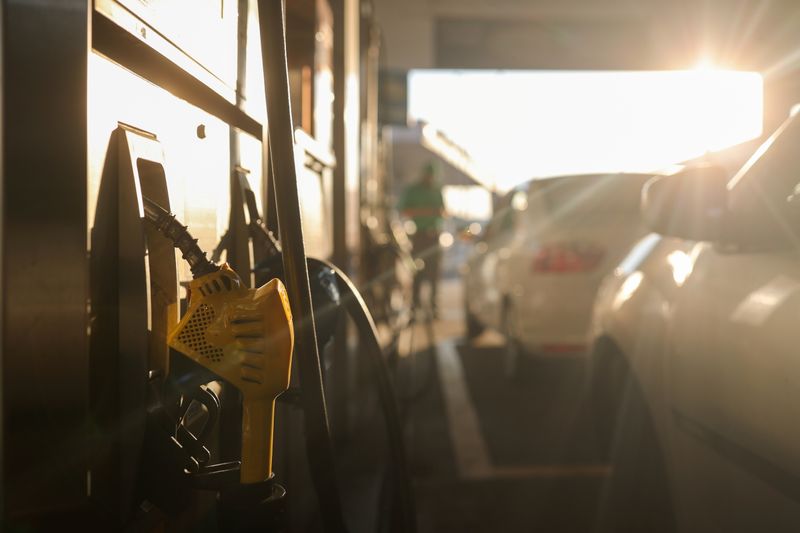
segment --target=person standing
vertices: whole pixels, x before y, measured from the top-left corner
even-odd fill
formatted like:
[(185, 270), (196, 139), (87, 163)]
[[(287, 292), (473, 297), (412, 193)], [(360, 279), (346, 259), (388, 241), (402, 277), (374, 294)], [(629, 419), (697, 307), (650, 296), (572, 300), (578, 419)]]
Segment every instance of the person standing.
[(429, 305), (434, 317), (438, 316), (437, 291), (442, 258), (442, 251), (439, 240), (445, 211), (441, 188), (437, 182), (437, 174), (435, 165), (429, 162), (423, 169), (420, 179), (406, 188), (401, 197), (398, 207), (402, 215), (413, 222), (415, 229), (414, 233), (409, 232), (413, 248), (413, 254), (419, 269), (415, 276), (413, 284), (413, 306), (418, 309), (421, 303), (420, 296), (422, 283), (427, 280), (430, 287), (430, 298)]

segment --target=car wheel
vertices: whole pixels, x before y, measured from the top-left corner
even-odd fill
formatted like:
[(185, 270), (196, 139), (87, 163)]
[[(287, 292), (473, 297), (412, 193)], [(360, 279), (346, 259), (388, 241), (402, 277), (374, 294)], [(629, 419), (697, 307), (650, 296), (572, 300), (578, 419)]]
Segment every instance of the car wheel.
[(479, 336), (484, 331), (484, 327), (469, 311), (465, 304), (464, 319), (465, 321), (466, 337), (471, 340)]
[(676, 530), (664, 460), (645, 398), (634, 376), (628, 371), (616, 415), (610, 452), (611, 474), (606, 481), (598, 511), (596, 532), (633, 532), (672, 533)]
[(505, 338), (505, 344), (503, 358), (503, 368), (504, 374), (507, 378), (515, 381), (520, 379), (523, 373), (522, 369), (525, 358), (524, 350), (521, 344), (515, 337), (510, 318), (513, 311), (509, 303), (506, 303), (503, 308), (502, 323), (502, 332)]
[(596, 440), (599, 448), (604, 457), (608, 458), (610, 453), (618, 416), (621, 401), (628, 377), (628, 368), (625, 358), (611, 341), (600, 341), (594, 348), (591, 355), (593, 374), (591, 378), (588, 398)]

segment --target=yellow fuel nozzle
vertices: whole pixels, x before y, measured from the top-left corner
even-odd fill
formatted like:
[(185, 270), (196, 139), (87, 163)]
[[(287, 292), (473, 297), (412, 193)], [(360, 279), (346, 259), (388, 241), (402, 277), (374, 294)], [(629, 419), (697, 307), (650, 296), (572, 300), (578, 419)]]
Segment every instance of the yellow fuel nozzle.
[(241, 391), (243, 400), (241, 483), (254, 483), (266, 480), (272, 472), (272, 453), (275, 401), (277, 396), (288, 388), (294, 337), (291, 312), (284, 286), (280, 280), (275, 278), (257, 289), (246, 289), (237, 274), (226, 264), (217, 271), (197, 277), (190, 284), (190, 299), (188, 311), (168, 338), (169, 345), (216, 374)]

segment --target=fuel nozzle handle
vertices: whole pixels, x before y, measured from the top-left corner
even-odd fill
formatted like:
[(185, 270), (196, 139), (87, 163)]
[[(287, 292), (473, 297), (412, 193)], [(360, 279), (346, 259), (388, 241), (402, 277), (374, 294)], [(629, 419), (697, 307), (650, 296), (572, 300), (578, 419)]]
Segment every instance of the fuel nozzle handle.
[(237, 274), (226, 264), (219, 266), (209, 260), (185, 227), (170, 212), (147, 197), (143, 197), (144, 217), (163, 235), (171, 240), (189, 264), (194, 278), (190, 285), (190, 297), (187, 311), (167, 339), (169, 346), (203, 366), (242, 392), (243, 409), (240, 481), (246, 484), (259, 483), (269, 478), (271, 472), (275, 406), (275, 400), (289, 385), (294, 336), (291, 311), (284, 286), (279, 279), (274, 279), (256, 289), (246, 289)]
[(256, 289), (248, 289), (242, 285), (238, 275), (225, 264), (218, 271), (194, 280), (190, 284), (190, 297), (188, 309), (179, 324), (169, 335), (168, 345), (219, 376), (241, 392), (243, 413), (240, 482), (245, 483), (260, 483), (268, 478), (272, 470), (272, 454), (275, 408), (275, 399), (289, 387), (294, 334), (291, 310), (284, 286), (279, 279), (274, 279)]
[(176, 248), (180, 249), (182, 256), (190, 266), (192, 274), (195, 279), (204, 275), (218, 271), (219, 267), (207, 259), (206, 254), (198, 245), (197, 240), (192, 237), (185, 226), (180, 223), (173, 214), (146, 196), (143, 196), (144, 218), (149, 221), (165, 236), (171, 240)]

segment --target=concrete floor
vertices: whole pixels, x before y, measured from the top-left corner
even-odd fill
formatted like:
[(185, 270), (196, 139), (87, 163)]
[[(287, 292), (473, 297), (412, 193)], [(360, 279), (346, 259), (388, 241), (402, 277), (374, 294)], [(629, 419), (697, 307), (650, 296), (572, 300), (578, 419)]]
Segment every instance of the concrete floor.
[(458, 280), (443, 281), (440, 291), (441, 318), (434, 325), (435, 343), (429, 346), (422, 326), (413, 331), (416, 357), (405, 359), (406, 377), (400, 382), (401, 394), (406, 396), (408, 442), (415, 482), (420, 532), (507, 531), (592, 532), (603, 489), (611, 470), (601, 456), (592, 436), (590, 417), (583, 411), (581, 358), (530, 359), (525, 363), (520, 379), (511, 382), (502, 373), (503, 339), (489, 331), (470, 344), (463, 339), (460, 285)]

